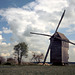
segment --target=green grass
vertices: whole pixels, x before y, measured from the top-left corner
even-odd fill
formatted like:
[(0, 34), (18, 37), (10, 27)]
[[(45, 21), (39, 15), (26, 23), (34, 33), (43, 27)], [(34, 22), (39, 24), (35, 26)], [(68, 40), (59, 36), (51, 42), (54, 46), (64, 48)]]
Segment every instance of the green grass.
[(75, 65), (61, 66), (13, 66), (1, 65), (0, 68), (0, 75), (75, 75)]

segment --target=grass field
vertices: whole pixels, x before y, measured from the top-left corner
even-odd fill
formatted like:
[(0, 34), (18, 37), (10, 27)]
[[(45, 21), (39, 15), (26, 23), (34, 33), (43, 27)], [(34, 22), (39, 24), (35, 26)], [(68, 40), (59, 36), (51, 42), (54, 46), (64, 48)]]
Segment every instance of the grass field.
[(66, 66), (13, 66), (1, 65), (0, 68), (0, 75), (75, 75), (75, 65), (73, 64)]

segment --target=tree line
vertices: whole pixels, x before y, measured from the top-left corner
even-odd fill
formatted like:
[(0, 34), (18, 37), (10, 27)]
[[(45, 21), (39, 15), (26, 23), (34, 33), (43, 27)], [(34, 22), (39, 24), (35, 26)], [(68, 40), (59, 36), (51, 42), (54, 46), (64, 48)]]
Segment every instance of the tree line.
[[(8, 59), (7, 57), (7, 62), (4, 64), (18, 63), (16, 64), (21, 65), (22, 61), (23, 56), (24, 57), (27, 58), (28, 56), (28, 44), (24, 43), (26, 42), (20, 42), (22, 43), (17, 43), (19, 44), (15, 45), (13, 49), (14, 49), (14, 55), (13, 53), (14, 57), (14, 58), (9, 57)], [(41, 62), (41, 59), (42, 61), (44, 57), (43, 53), (39, 54), (36, 54), (34, 51), (32, 57), (30, 60), (32, 62), (39, 62), (37, 63)], [(5, 58), (1, 56), (0, 57), (0, 64), (4, 63), (5, 62)]]

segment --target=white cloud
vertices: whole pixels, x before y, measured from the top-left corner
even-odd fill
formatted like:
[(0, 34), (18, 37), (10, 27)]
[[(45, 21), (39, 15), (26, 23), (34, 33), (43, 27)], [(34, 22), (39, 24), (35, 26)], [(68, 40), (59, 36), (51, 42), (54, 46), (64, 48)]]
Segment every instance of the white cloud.
[(1, 34), (0, 36), (0, 40), (2, 40), (3, 39)]
[(69, 61), (74, 62), (75, 62), (75, 57), (74, 59), (75, 55), (75, 46), (73, 45), (72, 44), (69, 48), (69, 53), (68, 51), (69, 55)]
[(11, 33), (13, 32), (9, 29), (5, 27), (3, 27), (3, 32), (7, 34), (10, 33)]
[(3, 38), (1, 34), (0, 37), (0, 44), (3, 40)]
[[(53, 29), (54, 31), (60, 18), (64, 9), (66, 9), (66, 13), (62, 23), (61, 22), (62, 26), (61, 24), (60, 28), (68, 28), (67, 32), (70, 32), (70, 28), (72, 24), (75, 25), (75, 14), (74, 15), (75, 11), (74, 4), (75, 4), (73, 0), (72, 1), (70, 0), (37, 0), (35, 1), (30, 3), (26, 5), (21, 8), (9, 8), (0, 10), (0, 15), (4, 17), (8, 23), (8, 26), (9, 24), (11, 30), (12, 30), (13, 35), (14, 33), (14, 40), (15, 38), (18, 42), (25, 41), (28, 43), (30, 51), (31, 50), (35, 51), (39, 50), (37, 51), (42, 51), (44, 53), (46, 52), (49, 42), (48, 43), (48, 38), (41, 36), (35, 36), (37, 35), (32, 36), (30, 33), (30, 31), (37, 32), (45, 33), (49, 33), (52, 34), (51, 32)], [(5, 33), (6, 32), (10, 32), (10, 30), (6, 28), (4, 28)], [(75, 26), (74, 27), (72, 32), (71, 30), (72, 34), (74, 30), (75, 32), (74, 28), (75, 30)]]
[(1, 42), (0, 45), (0, 55), (5, 57), (5, 58), (9, 57), (13, 57), (14, 50), (13, 49), (15, 44), (16, 46), (16, 43), (15, 42), (11, 44), (12, 43)]
[(10, 53), (1, 53), (1, 56), (6, 57), (6, 56), (10, 56)]
[(0, 34), (2, 34), (2, 31), (0, 31)]
[[(42, 0), (37, 0), (38, 2), (38, 4), (35, 8), (36, 11), (40, 10), (45, 11), (51, 13), (57, 11), (61, 11), (62, 8), (63, 10), (63, 8), (68, 6), (67, 1), (65, 0), (46, 0), (40, 1)], [(63, 7), (63, 5), (64, 5), (64, 6)]]

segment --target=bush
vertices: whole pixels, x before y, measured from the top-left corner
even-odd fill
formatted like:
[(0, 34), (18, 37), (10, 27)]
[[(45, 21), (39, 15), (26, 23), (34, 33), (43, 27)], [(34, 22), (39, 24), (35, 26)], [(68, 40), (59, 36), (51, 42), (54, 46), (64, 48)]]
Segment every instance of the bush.
[(13, 65), (16, 64), (16, 60), (12, 58), (7, 58), (7, 63), (9, 63)]
[(5, 58), (1, 56), (0, 57), (0, 64), (3, 64), (5, 62)]
[(7, 62), (5, 63), (3, 64), (5, 65), (13, 65), (11, 63)]

